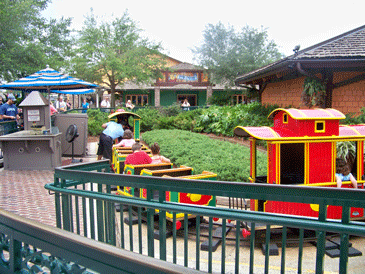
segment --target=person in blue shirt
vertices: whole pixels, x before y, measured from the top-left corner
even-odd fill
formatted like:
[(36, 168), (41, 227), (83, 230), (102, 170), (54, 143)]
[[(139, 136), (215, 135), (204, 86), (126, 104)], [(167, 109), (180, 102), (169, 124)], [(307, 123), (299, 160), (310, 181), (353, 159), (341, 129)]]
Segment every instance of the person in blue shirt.
[(3, 121), (16, 120), (14, 119), (19, 120), (18, 110), (15, 104), (15, 98), (13, 94), (9, 94), (8, 97), (8, 101), (4, 104), (0, 106), (0, 122), (1, 120)]
[(98, 152), (97, 150), (98, 159), (99, 161), (103, 157), (107, 159), (112, 160), (112, 149), (114, 140), (124, 135), (124, 130), (122, 124), (122, 120), (120, 116), (117, 116), (118, 118), (117, 122), (112, 121), (104, 124), (101, 126), (106, 129), (100, 134)]
[(82, 110), (83, 108), (82, 113), (87, 113), (87, 109), (89, 109), (89, 103), (85, 100), (87, 99), (83, 99)]

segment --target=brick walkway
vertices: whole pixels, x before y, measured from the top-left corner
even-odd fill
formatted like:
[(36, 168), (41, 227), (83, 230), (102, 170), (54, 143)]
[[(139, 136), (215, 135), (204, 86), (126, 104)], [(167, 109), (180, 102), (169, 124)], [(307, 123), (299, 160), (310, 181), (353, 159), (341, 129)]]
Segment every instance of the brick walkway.
[[(4, 170), (4, 168), (0, 168), (0, 208), (16, 214), (23, 217), (27, 218), (52, 226), (56, 227), (56, 221), (54, 195), (50, 195), (44, 187), (45, 184), (52, 183), (54, 179), (54, 170)], [(92, 143), (88, 143), (89, 152), (92, 156), (83, 159), (84, 162), (96, 160), (96, 144)], [(69, 158), (62, 158), (63, 162), (67, 162)]]
[(53, 177), (54, 171), (35, 171), (21, 170), (13, 171), (1, 169), (0, 174), (1, 181), (0, 186), (0, 208), (16, 214), (23, 217), (35, 220), (42, 223), (53, 226), (56, 226), (54, 195), (49, 195), (48, 191), (44, 188), (45, 184), (53, 182)]

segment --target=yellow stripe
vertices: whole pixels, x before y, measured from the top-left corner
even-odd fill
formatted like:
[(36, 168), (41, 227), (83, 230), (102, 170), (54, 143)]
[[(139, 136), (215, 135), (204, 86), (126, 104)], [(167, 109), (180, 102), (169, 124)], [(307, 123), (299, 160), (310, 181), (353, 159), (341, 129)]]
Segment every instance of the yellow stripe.
[(270, 153), (271, 143), (268, 142), (267, 145), (267, 183), (271, 182), (270, 181)]
[(281, 157), (280, 152), (280, 148), (281, 150), (280, 144), (277, 144), (276, 147), (276, 159), (277, 157), (276, 166), (276, 171), (277, 169), (276, 176), (276, 184), (280, 184), (280, 166), (281, 162), (280, 155)]
[(337, 117), (330, 111), (326, 109), (322, 109), (320, 110), (325, 112), (332, 117), (336, 117), (335, 118)]
[(356, 133), (356, 134), (361, 136), (362, 135), (359, 131), (354, 128), (347, 125), (343, 125), (341, 126), (346, 127), (350, 129)]
[(303, 115), (303, 117), (297, 118), (298, 117), (293, 117), (295, 120), (295, 118), (298, 119), (308, 119), (308, 116), (299, 109), (296, 109), (296, 111), (297, 111)]
[(309, 172), (310, 162), (309, 147), (309, 143), (305, 143), (305, 173), (304, 184), (307, 185), (309, 184)]
[(307, 137), (309, 136), (299, 137), (287, 137), (279, 139), (262, 139), (265, 140), (270, 140), (273, 144), (280, 143), (297, 143), (306, 141), (311, 143), (316, 142), (322, 142), (343, 141), (360, 141), (365, 139), (365, 135), (360, 135), (362, 136), (327, 136), (323, 137), (319, 136)]
[(332, 145), (332, 153), (331, 170), (331, 182), (335, 182), (336, 163), (337, 147), (335, 142), (333, 142)]

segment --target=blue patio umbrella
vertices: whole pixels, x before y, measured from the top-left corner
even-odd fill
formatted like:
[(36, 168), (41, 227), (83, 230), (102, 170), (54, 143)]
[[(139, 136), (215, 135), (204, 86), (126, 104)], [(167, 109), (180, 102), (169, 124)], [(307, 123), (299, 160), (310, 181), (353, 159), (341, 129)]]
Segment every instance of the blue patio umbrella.
[(15, 90), (29, 92), (36, 90), (42, 92), (50, 92), (70, 94), (82, 94), (94, 92), (93, 88), (99, 87), (92, 83), (87, 82), (77, 78), (72, 77), (66, 74), (63, 74), (51, 68), (47, 67), (47, 68), (25, 77), (17, 80), (13, 82), (1, 85), (0, 86), (1, 89)]

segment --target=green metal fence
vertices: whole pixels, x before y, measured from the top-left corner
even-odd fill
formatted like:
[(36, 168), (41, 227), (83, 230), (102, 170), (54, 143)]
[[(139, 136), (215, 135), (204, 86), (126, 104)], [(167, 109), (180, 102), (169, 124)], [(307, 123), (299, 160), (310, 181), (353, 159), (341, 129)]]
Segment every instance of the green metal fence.
[(32, 220), (26, 219), (0, 209), (0, 273), (114, 273), (187, 273), (183, 267), (166, 262), (162, 262), (150, 257), (124, 250), (77, 235), (76, 234), (52, 227), (40, 224)]
[[(349, 259), (348, 253), (350, 237), (365, 237), (365, 226), (363, 222), (350, 220), (350, 207), (365, 208), (365, 190), (271, 185), (235, 182), (191, 180), (124, 175), (109, 173), (109, 161), (79, 164), (75, 166), (55, 169), (54, 183), (45, 186), (55, 197), (57, 220), (57, 227), (134, 252), (186, 267), (187, 271), (193, 269), (209, 272), (234, 273), (284, 273), (292, 271), (299, 273), (332, 271), (334, 267), (333, 261), (325, 260), (326, 242), (331, 237), (338, 236), (340, 240), (340, 256), (335, 267), (338, 273), (348, 273)], [(219, 198), (271, 200), (315, 204), (319, 205), (319, 216), (315, 218), (273, 214), (230, 208), (222, 206), (208, 207), (165, 202), (166, 191), (215, 195)], [(147, 189), (147, 200), (116, 195), (110, 190), (113, 185), (134, 187)], [(334, 205), (342, 207), (342, 220), (326, 219), (327, 205)], [(177, 213), (184, 213), (182, 230), (176, 230)], [(281, 256), (271, 256), (273, 242), (281, 247)], [(241, 234), (249, 225), (251, 235), (246, 238)], [(293, 231), (299, 233), (293, 247), (293, 241), (290, 237)], [(115, 204), (119, 204), (126, 210), (115, 213)], [(168, 221), (165, 212), (174, 212), (172, 221)], [(292, 257), (288, 258), (294, 247), (296, 251), (295, 262)], [(197, 216), (194, 220), (188, 219), (188, 213)], [(305, 253), (310, 244), (310, 255)], [(217, 235), (217, 226), (223, 233)], [(259, 226), (264, 226), (265, 230), (258, 230)], [(221, 245), (216, 250), (217, 242)], [(308, 261), (308, 255), (312, 260)]]

